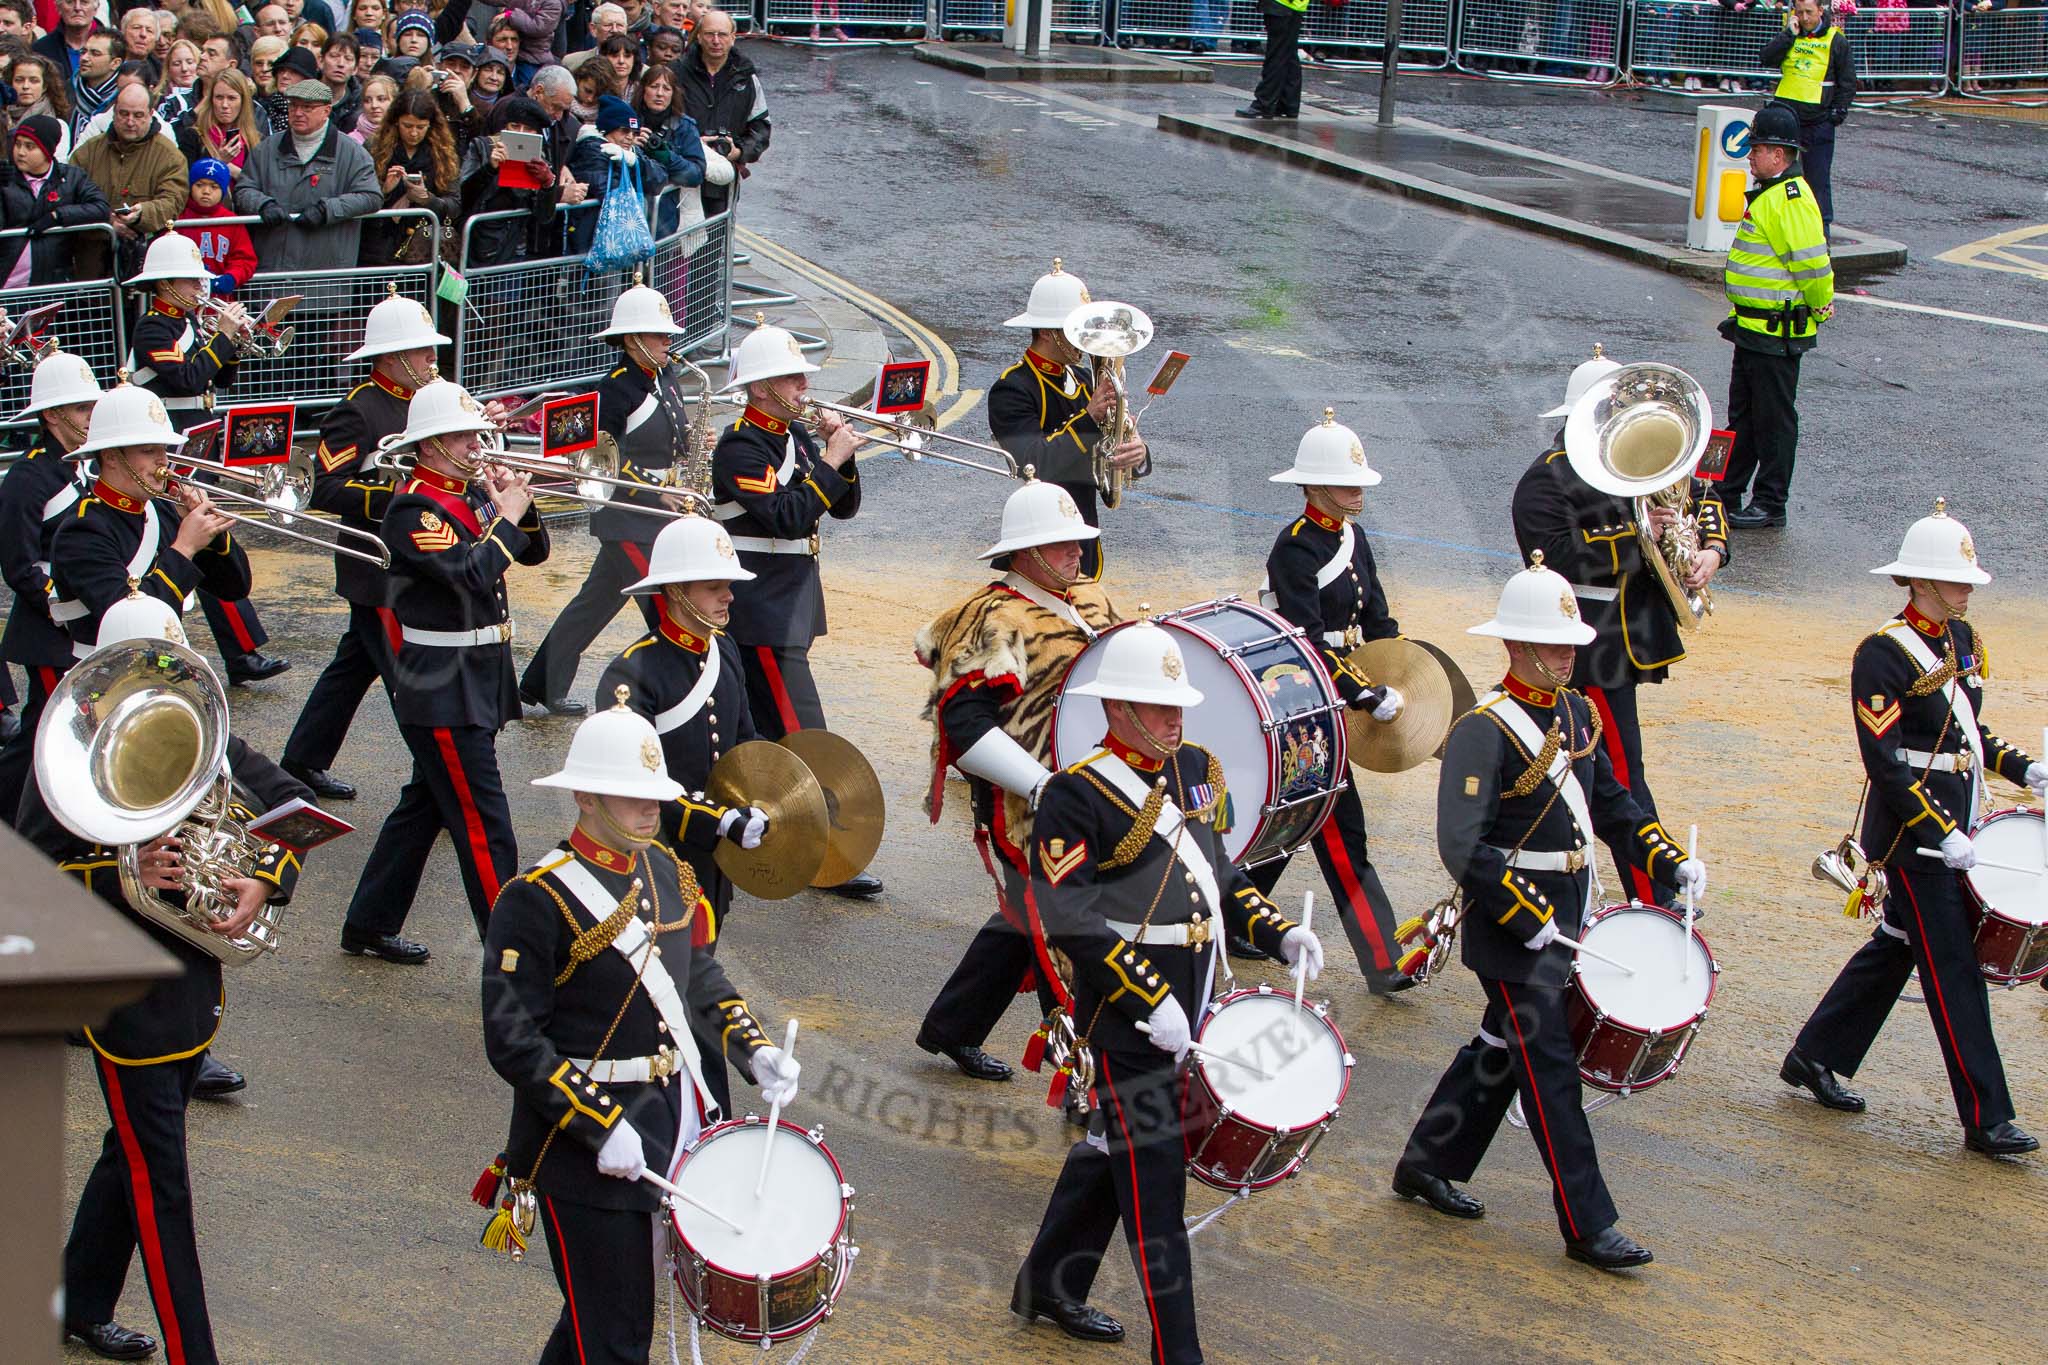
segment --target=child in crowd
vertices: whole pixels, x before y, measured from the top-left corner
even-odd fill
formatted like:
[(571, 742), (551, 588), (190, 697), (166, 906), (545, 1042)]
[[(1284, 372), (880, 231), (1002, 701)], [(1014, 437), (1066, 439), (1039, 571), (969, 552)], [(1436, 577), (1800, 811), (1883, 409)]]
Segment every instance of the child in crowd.
[[(196, 243), (209, 273), (213, 295), (231, 298), (256, 270), (258, 263), (248, 229), (242, 224), (209, 222), (200, 225), (182, 224), (176, 230)], [(235, 213), (225, 201), (233, 183), (229, 166), (209, 157), (194, 162), (189, 171), (190, 194), (181, 218), (207, 220), (232, 218)]]

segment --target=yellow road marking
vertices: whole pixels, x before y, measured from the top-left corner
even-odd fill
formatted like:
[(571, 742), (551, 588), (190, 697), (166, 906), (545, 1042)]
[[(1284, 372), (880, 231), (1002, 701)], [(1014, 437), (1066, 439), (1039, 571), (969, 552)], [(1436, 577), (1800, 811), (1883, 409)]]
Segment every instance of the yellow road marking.
[(1938, 254), (1934, 259), (1942, 262), (2023, 275), (2048, 281), (2048, 261), (2016, 253), (2015, 248), (2048, 251), (2048, 240), (2034, 240), (2048, 238), (2048, 223), (2016, 229), (1969, 243)]

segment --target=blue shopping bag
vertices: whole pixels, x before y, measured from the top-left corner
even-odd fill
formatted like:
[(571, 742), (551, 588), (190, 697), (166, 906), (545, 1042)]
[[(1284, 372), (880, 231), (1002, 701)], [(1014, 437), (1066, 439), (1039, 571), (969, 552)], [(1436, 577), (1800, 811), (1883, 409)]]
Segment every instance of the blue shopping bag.
[(612, 162), (606, 192), (601, 203), (591, 244), (585, 258), (586, 269), (593, 274), (623, 271), (649, 265), (654, 249), (653, 236), (647, 221), (637, 159), (629, 164), (623, 156)]

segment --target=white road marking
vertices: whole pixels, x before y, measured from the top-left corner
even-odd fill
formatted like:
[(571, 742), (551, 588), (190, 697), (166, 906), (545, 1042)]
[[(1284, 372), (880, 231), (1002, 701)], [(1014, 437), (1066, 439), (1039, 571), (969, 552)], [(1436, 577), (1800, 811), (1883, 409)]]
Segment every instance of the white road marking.
[(1837, 294), (1835, 302), (1861, 304), (1958, 320), (1969, 321), (2044, 334), (2048, 334), (2048, 325), (1892, 300), (1867, 295)]

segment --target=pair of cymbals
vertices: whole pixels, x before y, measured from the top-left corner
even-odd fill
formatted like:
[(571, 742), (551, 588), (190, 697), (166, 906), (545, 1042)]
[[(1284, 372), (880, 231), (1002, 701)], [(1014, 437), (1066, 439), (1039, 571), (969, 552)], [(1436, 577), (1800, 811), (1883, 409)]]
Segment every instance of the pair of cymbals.
[(1349, 761), (1376, 773), (1402, 772), (1442, 753), (1452, 722), (1471, 708), (1476, 695), (1458, 665), (1443, 650), (1424, 641), (1395, 637), (1365, 642), (1351, 652), (1347, 662), (1376, 686), (1391, 686), (1403, 697), (1403, 710), (1392, 721), (1375, 721), (1368, 710), (1350, 709), (1346, 714)]
[(709, 775), (707, 795), (724, 805), (757, 807), (766, 816), (769, 828), (757, 848), (745, 850), (734, 840), (721, 840), (713, 856), (719, 867), (735, 885), (761, 899), (785, 899), (808, 887), (838, 886), (864, 869), (878, 850), (885, 829), (885, 802), (877, 774), (859, 750), (845, 738), (824, 730), (798, 730), (775, 742), (756, 740), (738, 745), (720, 758)]

